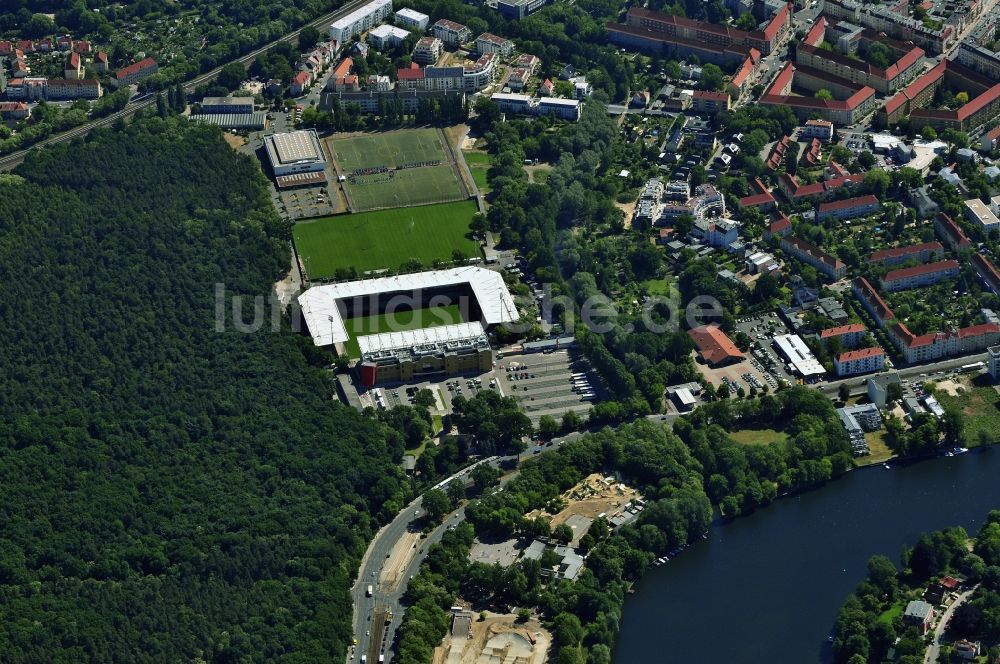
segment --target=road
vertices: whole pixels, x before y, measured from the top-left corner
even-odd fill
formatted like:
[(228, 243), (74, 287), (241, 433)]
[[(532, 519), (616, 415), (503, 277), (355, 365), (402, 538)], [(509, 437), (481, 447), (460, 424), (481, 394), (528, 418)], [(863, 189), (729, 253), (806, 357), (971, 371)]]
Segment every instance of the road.
[(940, 646), (940, 640), (946, 630), (948, 624), (955, 609), (963, 603), (977, 590), (980, 584), (976, 584), (974, 587), (960, 594), (956, 599), (944, 612), (936, 626), (931, 644), (927, 648), (924, 659), (925, 664), (932, 664), (938, 661)]
[[(138, 102), (130, 103), (127, 107), (108, 116), (88, 122), (80, 126), (41, 141), (28, 148), (0, 157), (0, 171), (9, 170), (22, 162), (27, 154), (38, 148), (71, 140), (84, 136), (95, 128), (110, 126), (120, 120), (130, 117), (141, 110), (155, 106), (157, 97), (153, 95)], [(309, 26), (320, 28), (324, 35), (326, 25), (364, 4), (368, 0), (352, 0), (333, 12), (325, 15), (280, 38), (261, 47), (233, 61), (248, 65), (261, 55), (280, 43), (296, 39), (303, 28)], [(214, 79), (225, 65), (223, 65), (184, 83), (184, 89), (189, 92), (197, 87)]]

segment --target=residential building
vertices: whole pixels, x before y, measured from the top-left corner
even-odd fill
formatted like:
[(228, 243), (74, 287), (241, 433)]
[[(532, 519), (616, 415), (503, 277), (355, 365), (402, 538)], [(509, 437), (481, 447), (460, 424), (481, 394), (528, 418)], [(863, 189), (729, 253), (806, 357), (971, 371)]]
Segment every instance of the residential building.
[(451, 46), (456, 47), (466, 42), (471, 38), (472, 34), (470, 29), (463, 25), (446, 19), (440, 19), (432, 27), (433, 35), (438, 38), (445, 44)]
[(770, 254), (763, 252), (755, 252), (747, 256), (745, 260), (746, 271), (750, 274), (769, 274), (780, 268), (777, 260)]
[(392, 12), (392, 0), (372, 0), (329, 25), (329, 32), (330, 38), (335, 41), (338, 47), (342, 46), (355, 37), (379, 24), (389, 17)]
[(926, 187), (920, 187), (909, 190), (908, 195), (909, 201), (916, 213), (918, 219), (925, 219), (932, 218), (940, 212), (940, 207), (931, 197)]
[(889, 385), (894, 384), (901, 386), (901, 382), (898, 373), (892, 372), (868, 378), (866, 382), (868, 400), (881, 409), (886, 407), (888, 400)]
[(10, 120), (20, 120), (29, 118), (31, 113), (31, 108), (24, 102), (4, 101), (0, 103), (0, 119), (5, 121)]
[(966, 639), (959, 639), (952, 644), (952, 653), (960, 659), (967, 661), (975, 661), (982, 651), (980, 641), (973, 642)]
[(810, 265), (829, 278), (836, 280), (844, 277), (846, 273), (846, 266), (840, 259), (830, 255), (805, 241), (792, 235), (790, 235), (781, 239), (781, 248), (794, 257)]
[(384, 50), (394, 48), (398, 46), (409, 36), (410, 32), (404, 29), (386, 24), (382, 24), (370, 30), (367, 36), (367, 40), (370, 45), (379, 50)]
[(443, 48), (443, 43), (439, 38), (428, 36), (424, 36), (417, 41), (412, 54), (412, 61), (425, 65), (432, 65), (436, 64), (441, 55)]
[(881, 348), (873, 347), (845, 352), (835, 358), (835, 368), (838, 376), (855, 375), (880, 371), (884, 368), (885, 354)]
[(97, 73), (104, 74), (108, 73), (110, 70), (108, 56), (106, 52), (101, 51), (96, 54), (94, 61), (94, 66)]
[(117, 88), (122, 86), (134, 84), (158, 72), (158, 63), (152, 58), (147, 57), (120, 70), (116, 71), (111, 80), (112, 86)]
[(916, 626), (920, 630), (921, 634), (926, 634), (932, 625), (935, 617), (935, 611), (932, 605), (927, 602), (920, 600), (912, 600), (907, 605), (904, 612), (903, 619), (904, 623)]
[(429, 16), (415, 10), (408, 8), (403, 8), (395, 11), (395, 23), (399, 26), (411, 30), (425, 31), (429, 23)]
[(532, 77), (536, 74), (541, 62), (537, 56), (525, 53), (519, 56), (514, 65), (519, 68), (527, 69)]
[(800, 131), (800, 137), (808, 139), (817, 139), (824, 142), (828, 142), (833, 139), (834, 131), (834, 127), (833, 123), (827, 120), (820, 120), (812, 119), (807, 120)]
[(78, 53), (85, 55), (90, 53), (92, 49), (90, 42), (85, 40), (81, 40), (74, 43), (73, 50)]
[(933, 241), (919, 244), (893, 248), (874, 252), (867, 259), (868, 264), (880, 264), (888, 266), (897, 265), (913, 261), (924, 263), (943, 258), (944, 246), (939, 242)]
[(837, 409), (838, 416), (848, 434), (853, 451), (857, 455), (864, 455), (870, 453), (865, 437), (865, 433), (871, 431), (877, 431), (882, 425), (881, 413), (874, 404), (861, 404)]
[(763, 240), (769, 240), (773, 237), (782, 238), (792, 233), (793, 229), (790, 219), (782, 213), (778, 213), (778, 218), (772, 221), (764, 231), (763, 236)]
[(61, 100), (84, 99), (91, 100), (100, 98), (103, 93), (100, 81), (96, 79), (49, 79), (45, 85), (43, 93), (46, 99), (53, 100)]
[(993, 379), (995, 381), (1000, 381), (1000, 346), (994, 346), (987, 347), (988, 359), (987, 366), (989, 374)]
[[(1000, 82), (962, 65), (956, 60), (944, 59), (930, 70), (921, 75), (886, 102), (879, 113), (882, 123), (890, 125), (909, 115), (913, 126), (931, 126), (939, 131), (950, 128), (962, 131), (969, 131), (984, 124), (1000, 113)], [(951, 87), (970, 91), (970, 101), (954, 110), (945, 110), (925, 107), (933, 103), (937, 90), (946, 83)]]
[(580, 117), (580, 101), (567, 99), (551, 98), (534, 99), (526, 95), (498, 93), (492, 95), (491, 99), (496, 103), (501, 111), (507, 113), (527, 115), (548, 115), (576, 122)]
[(1000, 273), (990, 259), (981, 253), (976, 253), (972, 255), (972, 262), (979, 275), (987, 289), (996, 295), (1000, 295)]
[(254, 97), (205, 97), (201, 103), (201, 112), (204, 114), (243, 114), (252, 113), (254, 109)]
[(823, 181), (801, 185), (795, 177), (786, 173), (780, 173), (777, 178), (779, 190), (784, 194), (787, 199), (794, 203), (809, 199), (815, 199), (824, 200), (830, 198), (839, 189), (843, 187), (853, 187), (861, 184), (864, 178), (863, 174), (838, 176)]
[(514, 46), (512, 41), (490, 33), (483, 33), (476, 38), (475, 44), (477, 53), (484, 54), (490, 53), (498, 55), (502, 58), (506, 58), (513, 54)]
[(313, 80), (313, 76), (311, 72), (307, 70), (300, 70), (293, 78), (290, 85), (290, 94), (294, 97), (300, 96), (306, 93)]
[(67, 79), (81, 79), (84, 74), (81, 55), (75, 51), (70, 53), (69, 53), (66, 59), (64, 69), (64, 77)]
[(725, 111), (730, 109), (730, 97), (728, 93), (703, 90), (695, 90), (692, 96), (692, 110), (698, 113), (704, 113), (713, 115), (721, 111)]
[(981, 151), (989, 153), (998, 148), (998, 140), (1000, 140), (1000, 125), (998, 125), (983, 134), (980, 140), (980, 147)]
[(821, 330), (819, 335), (822, 342), (828, 344), (833, 339), (837, 339), (842, 349), (852, 349), (860, 345), (864, 339), (867, 331), (863, 324), (854, 323)]
[(955, 278), (959, 275), (960, 268), (957, 261), (949, 259), (902, 269), (892, 270), (880, 279), (880, 283), (883, 290), (891, 292), (931, 285), (943, 280)]
[[(696, 214), (694, 223), (691, 232), (692, 236), (701, 240), (708, 246), (718, 248), (728, 248), (739, 239), (740, 223), (730, 219), (708, 219)], [(691, 209), (690, 203), (687, 207)]]
[(988, 235), (999, 230), (1000, 230), (1000, 218), (985, 204), (977, 198), (964, 201), (964, 209), (965, 217), (970, 221), (979, 225), (984, 234)]
[(713, 367), (723, 366), (742, 361), (745, 357), (727, 335), (717, 325), (704, 325), (691, 329), (688, 333), (699, 352), (700, 358), (707, 364)]
[[(876, 109), (878, 103), (876, 90), (870, 86), (856, 84), (850, 81), (804, 65), (795, 65), (790, 62), (785, 65), (759, 100), (759, 104), (766, 106), (787, 106), (803, 121), (817, 117), (841, 125), (852, 125)], [(793, 87), (815, 92), (824, 89), (832, 94), (832, 100), (792, 93)]]
[(942, 212), (935, 218), (934, 225), (935, 230), (938, 236), (949, 249), (955, 252), (968, 249), (972, 246), (970, 240), (954, 220)]
[(498, 0), (496, 7), (499, 13), (506, 18), (510, 20), (519, 20), (543, 7), (547, 0)]
[(513, 92), (521, 92), (527, 87), (531, 77), (529, 70), (519, 67), (512, 70), (506, 84)]
[(823, 14), (836, 20), (842, 20), (880, 32), (884, 32), (897, 39), (911, 41), (925, 49), (932, 55), (940, 54), (955, 41), (957, 32), (952, 25), (944, 25), (939, 28), (926, 26), (920, 21), (910, 17), (908, 12), (899, 12), (889, 4), (880, 5), (858, 0), (825, 0), (823, 6)]
[(831, 202), (822, 203), (817, 207), (816, 216), (817, 222), (832, 218), (842, 220), (866, 216), (878, 212), (880, 205), (878, 200), (873, 194)]
[(495, 53), (483, 53), (473, 64), (466, 64), (463, 68), (463, 74), (462, 85), (464, 90), (468, 92), (474, 92), (483, 89), (492, 83), (496, 79), (500, 57)]
[(342, 107), (347, 104), (357, 104), (362, 114), (375, 114), (386, 107), (382, 104), (391, 103), (398, 99), (404, 113), (413, 113), (417, 111), (421, 101), (439, 102), (448, 99), (458, 99), (459, 103), (464, 103), (465, 94), (461, 89), (441, 90), (409, 89), (398, 87), (391, 89), (388, 77), (379, 76), (376, 84), (369, 83), (368, 89), (361, 91), (338, 90), (325, 92), (321, 98), (321, 108), (328, 110), (333, 107), (334, 99), (338, 100)]

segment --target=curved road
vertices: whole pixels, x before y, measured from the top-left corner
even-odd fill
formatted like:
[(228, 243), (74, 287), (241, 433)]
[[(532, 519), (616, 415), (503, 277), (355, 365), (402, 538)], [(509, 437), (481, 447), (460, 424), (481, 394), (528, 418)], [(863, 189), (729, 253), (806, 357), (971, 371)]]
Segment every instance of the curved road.
[(980, 584), (976, 584), (975, 586), (959, 595), (947, 608), (939, 620), (934, 632), (932, 641), (926, 651), (924, 660), (925, 664), (932, 664), (938, 661), (940, 651), (941, 639), (945, 632), (954, 610), (966, 601), (978, 588)]
[[(25, 149), (0, 157), (0, 171), (9, 170), (22, 162), (27, 154), (44, 146), (68, 141), (85, 135), (95, 128), (112, 125), (119, 120), (130, 117), (140, 110), (153, 106), (156, 102), (156, 95), (131, 103), (125, 108), (103, 118), (93, 120), (63, 133), (47, 138)], [(296, 30), (245, 55), (232, 61), (247, 65), (277, 44), (297, 38), (303, 28), (307, 26), (320, 28), (323, 35), (327, 33), (321, 28), (364, 4), (368, 0), (351, 0), (335, 11), (318, 18)], [(184, 90), (191, 91), (200, 85), (214, 79), (225, 65), (223, 65), (184, 83)]]

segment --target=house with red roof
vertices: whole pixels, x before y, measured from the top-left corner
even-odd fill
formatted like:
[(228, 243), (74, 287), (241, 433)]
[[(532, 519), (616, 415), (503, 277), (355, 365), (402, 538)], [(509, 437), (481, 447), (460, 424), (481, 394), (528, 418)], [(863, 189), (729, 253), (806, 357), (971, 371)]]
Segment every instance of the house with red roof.
[(835, 369), (838, 376), (856, 375), (880, 371), (884, 368), (885, 354), (882, 348), (873, 347), (849, 351), (840, 354), (834, 360)]
[(96, 71), (103, 74), (110, 71), (108, 56), (106, 52), (101, 51), (96, 54), (94, 61), (94, 66)]
[(781, 240), (781, 248), (792, 256), (815, 268), (819, 272), (832, 279), (839, 279), (844, 277), (846, 273), (846, 266), (840, 259), (829, 254), (799, 238), (789, 235)]
[(82, 59), (79, 53), (74, 52), (70, 52), (67, 57), (64, 69), (64, 77), (67, 79), (79, 79), (83, 78), (83, 70)]
[(792, 233), (793, 228), (790, 219), (782, 213), (778, 212), (776, 216), (770, 223), (768, 227), (764, 230), (763, 237), (764, 240), (769, 240), (773, 237), (782, 238)]
[(706, 325), (694, 328), (688, 331), (699, 353), (701, 360), (712, 367), (724, 366), (733, 363), (742, 361), (744, 356), (728, 336), (717, 325)]
[(873, 194), (864, 196), (822, 203), (817, 207), (816, 214), (817, 221), (822, 221), (830, 218), (841, 220), (866, 216), (878, 212), (881, 204)]
[(845, 349), (851, 349), (856, 347), (861, 344), (868, 330), (861, 323), (854, 323), (825, 329), (820, 332), (820, 339), (824, 344), (828, 343), (833, 339), (837, 339), (841, 347)]
[(974, 267), (981, 278), (984, 284), (990, 291), (996, 295), (1000, 295), (1000, 272), (989, 258), (980, 253), (975, 253), (972, 257), (972, 262)]
[(110, 81), (115, 88), (134, 84), (158, 72), (158, 63), (152, 58), (147, 57), (120, 70), (116, 71)]
[(949, 259), (902, 269), (892, 270), (880, 279), (881, 288), (886, 291), (892, 292), (932, 285), (942, 280), (956, 278), (961, 270), (957, 261)]
[(290, 94), (293, 96), (301, 96), (307, 91), (313, 80), (312, 72), (305, 70), (300, 70), (293, 78), (290, 85)]
[(970, 240), (954, 220), (944, 213), (939, 213), (934, 222), (934, 227), (937, 234), (944, 244), (948, 246), (952, 251), (958, 251), (967, 249), (972, 246)]
[(410, 68), (397, 69), (397, 85), (400, 89), (409, 90), (420, 90), (424, 89), (425, 81), (425, 72), (420, 66), (415, 63), (411, 63)]
[(873, 252), (867, 259), (868, 263), (874, 265), (884, 265), (891, 266), (913, 261), (917, 261), (921, 263), (926, 263), (932, 260), (937, 260), (943, 258), (944, 246), (939, 242), (933, 241), (924, 243), (893, 248)]

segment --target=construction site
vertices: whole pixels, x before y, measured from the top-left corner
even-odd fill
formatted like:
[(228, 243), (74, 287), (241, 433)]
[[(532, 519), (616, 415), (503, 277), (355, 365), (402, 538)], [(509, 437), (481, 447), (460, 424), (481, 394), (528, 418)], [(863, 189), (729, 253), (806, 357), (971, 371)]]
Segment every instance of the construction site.
[(452, 627), (441, 645), (434, 650), (432, 664), (544, 664), (553, 638), (535, 618), (519, 624), (515, 615), (487, 613), (485, 620), (479, 620), (477, 616), (469, 611), (461, 610), (453, 610)]
[(618, 481), (612, 477), (605, 477), (595, 472), (565, 492), (561, 496), (563, 507), (559, 512), (552, 514), (543, 509), (534, 510), (525, 516), (529, 519), (541, 517), (549, 521), (549, 525), (553, 529), (563, 524), (569, 525), (574, 533), (572, 544), (576, 544), (585, 533), (595, 518), (604, 517), (611, 523), (637, 514), (643, 504), (642, 497), (638, 491)]

